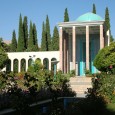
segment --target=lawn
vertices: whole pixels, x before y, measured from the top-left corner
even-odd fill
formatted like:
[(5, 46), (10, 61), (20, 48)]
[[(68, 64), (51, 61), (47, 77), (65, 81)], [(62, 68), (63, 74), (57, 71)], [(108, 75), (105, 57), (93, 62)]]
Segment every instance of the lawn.
[(114, 111), (115, 113), (115, 103), (111, 103), (107, 105), (107, 109), (111, 110), (109, 111)]

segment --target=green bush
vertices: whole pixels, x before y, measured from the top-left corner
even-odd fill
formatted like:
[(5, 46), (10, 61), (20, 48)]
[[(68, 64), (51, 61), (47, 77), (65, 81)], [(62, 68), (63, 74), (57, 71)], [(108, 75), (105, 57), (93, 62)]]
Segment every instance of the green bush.
[(70, 77), (74, 77), (76, 73), (75, 74), (75, 70), (71, 70), (70, 73)]
[(102, 96), (105, 100), (107, 102), (113, 102), (111, 101), (115, 100), (115, 75), (109, 75), (102, 73), (104, 74), (100, 73), (102, 74), (97, 74), (99, 75), (95, 77), (97, 78), (95, 83), (97, 84), (97, 89), (96, 89), (98, 94)]
[(105, 71), (106, 72), (111, 70), (110, 66), (111, 66), (115, 68), (115, 42), (113, 42), (109, 45), (111, 46), (107, 46), (99, 51), (94, 60), (94, 65), (97, 69), (101, 71)]

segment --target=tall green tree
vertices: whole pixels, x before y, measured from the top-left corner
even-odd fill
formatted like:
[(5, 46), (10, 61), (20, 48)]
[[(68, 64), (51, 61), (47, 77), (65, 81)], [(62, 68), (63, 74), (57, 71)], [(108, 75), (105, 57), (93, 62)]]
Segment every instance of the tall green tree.
[(28, 51), (33, 51), (34, 42), (33, 39), (33, 26), (31, 20), (30, 23), (29, 33), (28, 46)]
[(16, 52), (17, 47), (17, 43), (15, 30), (13, 30), (12, 36), (11, 49), (12, 52)]
[(58, 28), (55, 26), (54, 28), (52, 40), (52, 50), (54, 51), (58, 51), (59, 49), (59, 35)]
[(3, 41), (1, 37), (0, 40), (0, 72), (2, 68), (3, 69), (7, 63), (8, 62), (8, 58), (7, 54), (4, 49), (3, 46)]
[(94, 3), (93, 6), (92, 13), (96, 14), (96, 7)]
[(37, 25), (33, 24), (33, 40), (34, 44), (33, 42), (34, 46), (34, 51), (38, 51), (38, 44), (37, 35), (37, 31), (36, 26)]
[(51, 46), (51, 40), (50, 29), (50, 25), (48, 15), (46, 17), (46, 51), (50, 51), (52, 49)]
[(110, 30), (110, 22), (109, 11), (108, 7), (106, 7), (105, 14), (105, 21), (106, 29), (109, 30)]
[(42, 28), (42, 33), (41, 46), (41, 51), (46, 51), (46, 36), (45, 25), (43, 21)]
[(64, 14), (64, 22), (69, 22), (69, 20), (68, 9), (66, 7)]
[(20, 13), (19, 24), (18, 37), (17, 51), (21, 52), (25, 50), (24, 37), (23, 29), (22, 18), (22, 17)]
[(24, 38), (24, 46), (27, 50), (28, 42), (28, 23), (27, 16), (24, 16), (23, 25)]
[(110, 41), (112, 42), (114, 40), (111, 34), (111, 30), (110, 26), (111, 28), (110, 23), (109, 11), (108, 7), (106, 7), (105, 14), (105, 20), (106, 30), (110, 30)]

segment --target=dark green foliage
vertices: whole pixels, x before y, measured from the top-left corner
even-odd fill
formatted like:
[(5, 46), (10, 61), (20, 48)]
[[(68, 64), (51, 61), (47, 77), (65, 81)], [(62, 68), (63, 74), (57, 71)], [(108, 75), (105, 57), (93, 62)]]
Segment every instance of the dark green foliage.
[(111, 32), (110, 19), (109, 15), (109, 11), (108, 7), (106, 7), (105, 14), (105, 21), (106, 31), (108, 31), (109, 29), (110, 33), (110, 41), (112, 42), (114, 40), (112, 35)]
[(107, 32), (109, 29), (110, 31), (110, 22), (109, 11), (108, 7), (106, 7), (105, 14), (105, 24)]
[(66, 7), (64, 14), (64, 22), (69, 22), (69, 20), (68, 9)]
[(96, 8), (94, 3), (93, 6), (92, 13), (96, 14)]
[(98, 85), (97, 89), (97, 93), (102, 96), (107, 103), (109, 103), (113, 101), (115, 101), (114, 98), (115, 100), (115, 89), (114, 91), (115, 83), (115, 76), (113, 75), (111, 75), (103, 73), (104, 74), (101, 74), (97, 75), (97, 85)]
[(46, 17), (46, 35), (45, 33), (46, 37), (45, 35), (46, 39), (46, 51), (50, 51), (51, 49), (51, 40), (50, 29), (50, 25), (48, 15)]
[(36, 25), (34, 23), (33, 25), (31, 21), (30, 20), (30, 25), (29, 36), (28, 45), (28, 49), (26, 50), (31, 51), (38, 51), (38, 45), (37, 38), (37, 34)]
[(14, 61), (13, 71), (14, 73), (18, 73), (18, 60), (16, 58)]
[(33, 41), (34, 47), (34, 51), (38, 51), (38, 46), (37, 33), (36, 26), (37, 25), (33, 24)]
[(19, 30), (18, 36), (18, 40), (17, 51), (19, 52), (23, 52), (25, 49), (24, 37), (23, 26), (22, 21), (22, 17), (20, 13), (19, 25), (19, 29), (18, 32)]
[(42, 33), (41, 46), (41, 51), (46, 51), (46, 34), (44, 33), (46, 33), (45, 29), (45, 25), (43, 21), (42, 28)]
[(32, 51), (34, 43), (33, 45), (34, 42), (33, 39), (33, 26), (31, 20), (30, 22), (30, 26), (29, 35), (28, 46), (28, 50), (31, 51)]
[(12, 44), (8, 44), (4, 43), (2, 38), (0, 38), (0, 48), (2, 45), (2, 47), (5, 52), (10, 52), (11, 50), (11, 46), (10, 45)]
[(58, 28), (55, 26), (54, 28), (52, 41), (52, 50), (54, 51), (58, 51), (59, 49), (59, 35)]
[(27, 16), (25, 16), (23, 22), (23, 26), (24, 38), (24, 46), (27, 50), (28, 42), (28, 23)]
[(4, 50), (2, 46), (2, 39), (0, 39), (0, 70), (4, 68), (6, 66), (8, 59), (8, 57)]
[(115, 69), (115, 42), (113, 42), (109, 45), (111, 46), (107, 46), (99, 51), (94, 60), (94, 65), (98, 70), (103, 71), (107, 71), (105, 72), (109, 71), (111, 65), (113, 69), (114, 67)]
[(12, 34), (12, 38), (11, 49), (12, 52), (16, 52), (17, 47), (17, 43), (15, 29)]
[(41, 50), (44, 51), (50, 51), (52, 49), (51, 45), (51, 41), (50, 28), (49, 19), (47, 14), (46, 19), (46, 26), (43, 21), (42, 30), (42, 35), (41, 46)]
[(25, 72), (26, 70), (26, 63), (25, 59), (22, 59), (21, 62), (21, 72)]

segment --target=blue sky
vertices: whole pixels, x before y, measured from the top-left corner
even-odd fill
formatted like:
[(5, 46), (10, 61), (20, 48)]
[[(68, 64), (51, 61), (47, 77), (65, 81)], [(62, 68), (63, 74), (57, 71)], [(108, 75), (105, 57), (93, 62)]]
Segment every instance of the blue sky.
[(12, 32), (15, 28), (17, 36), (18, 39), (18, 32), (19, 16), (21, 12), (22, 16), (22, 17), (27, 16), (28, 18), (28, 26), (30, 21), (30, 20), (36, 24), (37, 28), (38, 35), (38, 39), (39, 45), (41, 41), (42, 23), (44, 21), (45, 21), (47, 13), (48, 14), (50, 22), (51, 33), (52, 35), (54, 26), (63, 21), (65, 7), (66, 8), (67, 6), (70, 19), (70, 21), (74, 21), (75, 20), (81, 15), (85, 13), (93, 11), (92, 10), (92, 5), (94, 2), (96, 6), (97, 14), (100, 15), (103, 19), (105, 16), (105, 8), (108, 7), (109, 9), (111, 25), (111, 28), (112, 34), (115, 38), (115, 0), (0, 0), (0, 37), (4, 38), (2, 39), (11, 40), (12, 38)]

